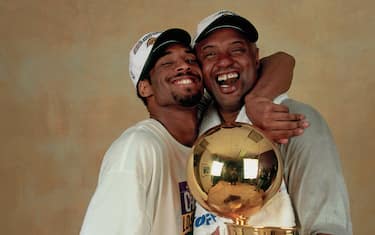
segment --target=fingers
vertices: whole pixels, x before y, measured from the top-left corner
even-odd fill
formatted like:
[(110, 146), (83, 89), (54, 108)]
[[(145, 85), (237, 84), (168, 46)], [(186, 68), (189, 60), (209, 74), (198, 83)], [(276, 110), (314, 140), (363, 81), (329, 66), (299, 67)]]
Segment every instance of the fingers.
[(281, 121), (298, 121), (306, 119), (304, 118), (306, 117), (302, 114), (291, 113), (277, 112), (272, 112), (274, 113), (270, 113), (269, 116), (271, 119)]
[(289, 113), (289, 109), (288, 107), (284, 105), (274, 104), (269, 104), (267, 108), (265, 108), (264, 113), (266, 113), (275, 120), (301, 120), (305, 119), (305, 116), (303, 114), (293, 113)]
[(281, 144), (285, 144), (288, 143), (288, 139), (292, 137), (298, 136), (303, 134), (304, 130), (305, 129), (299, 128), (295, 128), (297, 129), (289, 130), (280, 130), (264, 131), (267, 137)]
[(308, 128), (310, 124), (309, 123), (307, 120), (301, 120), (295, 121), (291, 120), (293, 121), (271, 121), (267, 123), (268, 124), (262, 126), (262, 129), (272, 131), (280, 130), (281, 131), (289, 130), (302, 129), (302, 130)]
[(306, 129), (309, 125), (309, 124), (308, 120), (306, 120), (304, 115), (300, 114), (278, 113), (269, 113), (268, 115), (264, 115), (262, 119), (258, 120), (258, 122), (253, 124), (265, 130), (278, 130), (276, 129), (283, 130), (301, 128)]
[(287, 144), (289, 140), (290, 139), (276, 139), (278, 140), (273, 140), (276, 142), (280, 144)]
[(269, 111), (280, 112), (284, 112), (289, 113), (289, 108), (286, 106), (281, 104), (267, 103), (267, 109), (269, 109)]
[(274, 104), (271, 100), (261, 97), (249, 101), (246, 105), (246, 112), (249, 118), (254, 125), (260, 128), (264, 131), (268, 132), (270, 138), (280, 143), (287, 143), (289, 138), (295, 136), (301, 135), (305, 128), (309, 127), (309, 123), (303, 114), (293, 113), (289, 113), (289, 109), (287, 106), (280, 104)]
[(279, 112), (273, 112), (271, 113), (270, 113), (263, 115), (263, 119), (260, 120), (260, 124), (261, 123), (266, 126), (271, 122), (298, 122), (302, 124), (303, 122), (307, 122), (304, 115), (300, 114), (281, 113)]

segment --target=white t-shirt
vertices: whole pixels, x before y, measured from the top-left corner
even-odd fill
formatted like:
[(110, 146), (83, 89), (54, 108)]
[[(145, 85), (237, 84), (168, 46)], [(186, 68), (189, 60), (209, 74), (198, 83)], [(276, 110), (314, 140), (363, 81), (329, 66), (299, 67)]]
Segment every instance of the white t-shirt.
[[(279, 191), (276, 195), (263, 206), (261, 210), (249, 218), (248, 224), (254, 226), (288, 227), (292, 227), (295, 226), (295, 218), (291, 201), (284, 182), (283, 181)], [(197, 208), (195, 213), (194, 230), (194, 234), (199, 235), (210, 235), (217, 229), (219, 229), (220, 235), (228, 234), (225, 223), (231, 223), (230, 219), (218, 217), (207, 211), (199, 205), (197, 203)], [(201, 134), (214, 126), (221, 124), (220, 116), (212, 103), (204, 114), (200, 128), (200, 132)], [(242, 107), (236, 119), (237, 122), (251, 123), (246, 114), (245, 107)], [(281, 95), (274, 100), (274, 103), (280, 103), (287, 98), (287, 95)]]
[(192, 234), (192, 224), (195, 202), (188, 190), (186, 179), (186, 164), (191, 148), (185, 146), (176, 141), (160, 123), (153, 119), (148, 119), (138, 123), (124, 132), (112, 145), (106, 153), (103, 160), (96, 190), (90, 202), (81, 230), (81, 235), (102, 235), (106, 234), (127, 235), (163, 235), (168, 234), (179, 235)]

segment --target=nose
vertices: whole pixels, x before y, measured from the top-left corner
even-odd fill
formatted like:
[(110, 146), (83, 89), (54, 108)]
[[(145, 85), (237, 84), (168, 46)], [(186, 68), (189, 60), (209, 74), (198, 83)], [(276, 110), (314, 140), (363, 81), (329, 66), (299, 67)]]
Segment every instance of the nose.
[(221, 54), (220, 54), (218, 59), (217, 61), (217, 65), (220, 67), (227, 67), (231, 66), (234, 62), (230, 55), (229, 55), (225, 53)]
[(182, 72), (191, 70), (190, 64), (183, 60), (182, 60), (178, 62), (176, 69), (178, 72)]

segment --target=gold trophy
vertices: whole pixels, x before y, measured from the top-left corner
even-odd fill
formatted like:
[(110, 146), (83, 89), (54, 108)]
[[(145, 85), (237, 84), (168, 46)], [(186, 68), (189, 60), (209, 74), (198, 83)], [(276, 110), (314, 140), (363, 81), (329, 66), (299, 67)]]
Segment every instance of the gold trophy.
[(294, 235), (298, 234), (296, 227), (287, 228), (281, 227), (257, 227), (247, 225), (247, 220), (254, 214), (261, 209), (263, 205), (277, 193), (282, 183), (283, 167), (282, 160), (278, 148), (259, 130), (249, 124), (241, 123), (233, 123), (216, 126), (210, 129), (198, 138), (193, 147), (193, 150), (188, 162), (187, 176), (189, 188), (196, 201), (205, 209), (223, 217), (232, 219), (233, 223), (227, 223), (228, 231), (230, 235)]

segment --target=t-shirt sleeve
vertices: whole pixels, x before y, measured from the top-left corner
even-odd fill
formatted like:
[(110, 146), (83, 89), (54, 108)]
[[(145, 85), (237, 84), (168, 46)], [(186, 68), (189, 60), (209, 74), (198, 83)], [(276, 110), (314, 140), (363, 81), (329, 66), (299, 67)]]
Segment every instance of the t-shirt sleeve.
[(107, 152), (103, 160), (98, 184), (95, 192), (90, 202), (81, 231), (80, 235), (91, 235), (116, 234), (121, 235), (146, 234), (150, 234), (153, 211), (153, 207), (148, 207), (147, 188), (151, 181), (151, 177), (154, 162), (157, 161), (154, 145), (150, 139), (140, 133), (137, 133), (120, 137), (110, 148)]

